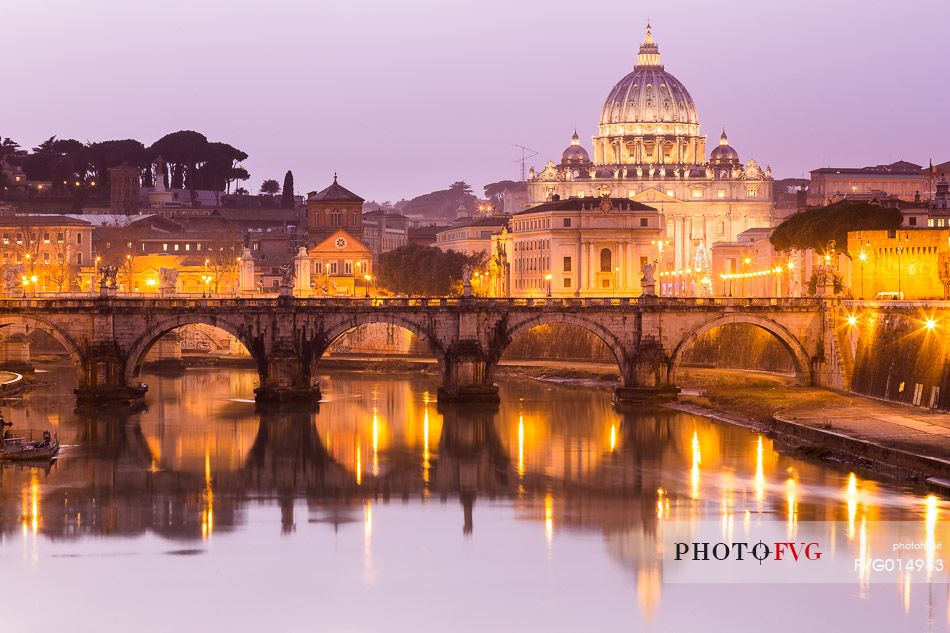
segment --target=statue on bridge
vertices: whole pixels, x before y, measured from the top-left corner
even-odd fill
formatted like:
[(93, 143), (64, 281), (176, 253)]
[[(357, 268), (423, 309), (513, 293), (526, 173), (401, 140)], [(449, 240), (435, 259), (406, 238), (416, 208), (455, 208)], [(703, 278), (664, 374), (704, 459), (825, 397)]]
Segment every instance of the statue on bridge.
[(163, 296), (167, 293), (174, 293), (177, 286), (177, 279), (179, 272), (178, 270), (173, 268), (161, 267), (159, 271), (159, 277), (160, 291)]
[(655, 271), (656, 267), (654, 263), (647, 262), (642, 268), (642, 275), (641, 279), (642, 295), (649, 296), (656, 296), (656, 292)]
[(472, 286), (471, 281), (473, 274), (473, 266), (470, 264), (466, 264), (463, 268), (462, 272), (463, 292), (463, 297), (472, 297)]
[(117, 288), (117, 280), (118, 268), (113, 265), (106, 265), (99, 268), (100, 277), (99, 284), (100, 290), (110, 290), (115, 291)]
[(15, 265), (5, 269), (3, 278), (4, 286), (4, 292), (8, 295), (12, 294), (20, 284), (24, 269), (21, 265)]

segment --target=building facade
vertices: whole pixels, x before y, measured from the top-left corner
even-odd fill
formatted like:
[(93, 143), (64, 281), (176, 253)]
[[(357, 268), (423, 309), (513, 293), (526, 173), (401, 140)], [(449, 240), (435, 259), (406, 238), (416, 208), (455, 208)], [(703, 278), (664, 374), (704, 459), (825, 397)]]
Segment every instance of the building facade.
[(507, 289), (512, 296), (545, 296), (568, 297), (613, 295), (636, 296), (642, 293), (641, 279), (644, 267), (656, 258), (658, 241), (663, 237), (662, 217), (656, 209), (626, 198), (588, 197), (553, 201), (527, 209), (512, 216), (505, 244), (495, 244), (490, 273), (496, 269), (507, 270), (510, 278), (507, 283), (494, 280), (490, 281), (492, 288)]
[(663, 218), (660, 223), (670, 244), (667, 250), (668, 266), (680, 270), (691, 266), (698, 252), (709, 251), (715, 241), (734, 241), (739, 233), (751, 228), (771, 226), (774, 222), (771, 168), (762, 169), (754, 159), (743, 164), (724, 131), (717, 146), (706, 158), (706, 137), (701, 133), (697, 109), (686, 87), (663, 67), (649, 24), (633, 70), (610, 90), (601, 112), (598, 135), (593, 138), (593, 161), (575, 133), (558, 164), (550, 160), (541, 172), (529, 171), (528, 196), (533, 204), (559, 199), (594, 197), (626, 198), (658, 208)]
[(836, 167), (826, 167), (810, 171), (811, 179), (808, 192), (809, 205), (820, 206), (848, 197), (894, 197), (907, 201), (919, 200), (928, 197), (928, 193), (931, 189), (931, 174), (920, 165), (904, 161), (898, 161), (894, 163), (858, 168)]
[(437, 233), (435, 246), (444, 251), (450, 250), (472, 256), (476, 255), (487, 256), (492, 253), (492, 237), (500, 232), (509, 224), (509, 218), (505, 216), (487, 216), (473, 221), (455, 226), (447, 227)]

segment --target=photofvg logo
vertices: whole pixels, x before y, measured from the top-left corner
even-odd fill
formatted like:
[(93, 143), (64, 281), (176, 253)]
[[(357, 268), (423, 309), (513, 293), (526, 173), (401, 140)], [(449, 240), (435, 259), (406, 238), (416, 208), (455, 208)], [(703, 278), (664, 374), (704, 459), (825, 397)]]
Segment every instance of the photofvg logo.
[(942, 544), (950, 526), (906, 522), (788, 522), (726, 517), (721, 521), (664, 522), (662, 556), (664, 583), (805, 583), (950, 582), (943, 556)]

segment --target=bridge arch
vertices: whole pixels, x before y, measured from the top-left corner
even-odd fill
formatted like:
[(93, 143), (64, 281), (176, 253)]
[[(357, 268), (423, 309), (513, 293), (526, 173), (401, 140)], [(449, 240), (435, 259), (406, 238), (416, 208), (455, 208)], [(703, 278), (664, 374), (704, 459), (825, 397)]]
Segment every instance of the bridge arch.
[(430, 352), (437, 358), (441, 369), (444, 364), (445, 352), (443, 347), (424, 320), (417, 320), (394, 314), (349, 314), (342, 318), (325, 320), (322, 335), (324, 344), (315, 350), (311, 363), (311, 372), (315, 373), (318, 364), (329, 348), (335, 341), (348, 332), (365, 325), (380, 324), (394, 325), (410, 332), (425, 343)]
[(16, 314), (0, 317), (0, 334), (4, 333), (3, 328), (16, 325), (22, 325), (29, 329), (38, 329), (47, 333), (63, 346), (77, 370), (78, 377), (82, 380), (83, 372), (84, 355), (80, 346), (70, 335), (52, 322), (44, 318), (28, 314)]
[(611, 352), (617, 363), (622, 378), (626, 380), (628, 367), (627, 352), (621, 340), (607, 327), (587, 318), (573, 314), (544, 313), (520, 320), (506, 328), (503, 345), (492, 348), (492, 363), (496, 365), (508, 347), (517, 337), (536, 327), (551, 324), (566, 324), (576, 326), (591, 332), (601, 340)]
[(794, 365), (797, 382), (802, 385), (813, 385), (814, 381), (810, 356), (798, 338), (783, 325), (771, 319), (753, 314), (730, 313), (708, 320), (683, 336), (674, 349), (670, 359), (668, 375), (668, 382), (672, 385), (676, 385), (676, 376), (687, 352), (698, 339), (712, 329), (729, 324), (742, 324), (755, 326), (771, 334), (789, 354)]
[(244, 328), (225, 319), (197, 314), (182, 314), (167, 318), (152, 324), (140, 335), (130, 347), (125, 360), (124, 377), (126, 384), (131, 384), (134, 379), (140, 372), (145, 359), (149, 351), (155, 343), (167, 333), (177, 328), (189, 325), (200, 324), (222, 329), (232, 335), (244, 345), (257, 365), (259, 374), (263, 380), (265, 372), (265, 367), (263, 355), (249, 338)]

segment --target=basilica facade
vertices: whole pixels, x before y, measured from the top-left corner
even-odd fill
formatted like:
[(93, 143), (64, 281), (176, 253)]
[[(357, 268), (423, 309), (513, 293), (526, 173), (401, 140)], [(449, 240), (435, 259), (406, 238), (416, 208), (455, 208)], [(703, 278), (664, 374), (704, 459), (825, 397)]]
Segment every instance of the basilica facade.
[(708, 258), (716, 242), (734, 242), (739, 234), (748, 229), (774, 225), (771, 168), (762, 168), (752, 158), (743, 164), (723, 131), (717, 146), (706, 155), (706, 138), (701, 132), (697, 109), (686, 87), (663, 67), (659, 49), (648, 26), (633, 69), (612, 88), (603, 105), (598, 133), (593, 139), (593, 160), (575, 132), (559, 163), (549, 161), (542, 171), (530, 170), (527, 184), (529, 205), (574, 198), (625, 198), (657, 209), (666, 237), (650, 258), (659, 262), (660, 271), (684, 270), (694, 266), (697, 256)]

